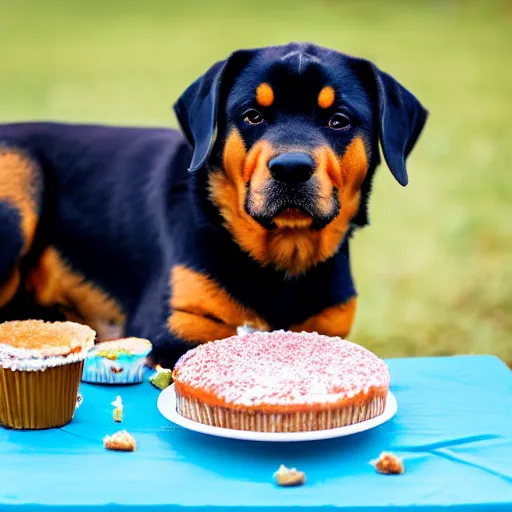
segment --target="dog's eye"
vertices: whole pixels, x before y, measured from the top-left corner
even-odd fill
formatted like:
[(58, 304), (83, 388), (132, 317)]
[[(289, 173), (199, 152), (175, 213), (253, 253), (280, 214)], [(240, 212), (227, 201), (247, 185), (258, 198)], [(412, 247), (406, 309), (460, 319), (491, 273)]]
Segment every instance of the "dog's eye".
[(262, 123), (264, 120), (263, 116), (261, 113), (254, 109), (249, 109), (251, 110), (246, 111), (244, 115), (245, 115), (244, 121), (249, 124), (254, 125)]
[(336, 130), (340, 130), (345, 129), (349, 127), (351, 123), (350, 119), (344, 114), (342, 113), (335, 113), (330, 119), (328, 125), (331, 128)]

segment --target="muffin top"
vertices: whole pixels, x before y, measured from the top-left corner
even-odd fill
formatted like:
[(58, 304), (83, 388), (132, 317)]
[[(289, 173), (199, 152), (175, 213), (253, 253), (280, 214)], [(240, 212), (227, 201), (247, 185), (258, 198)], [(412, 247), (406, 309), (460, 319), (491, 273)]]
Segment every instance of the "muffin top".
[(125, 356), (145, 356), (151, 351), (152, 345), (150, 341), (146, 339), (133, 337), (129, 337), (120, 339), (102, 342), (95, 345), (93, 349), (90, 351), (89, 356), (94, 357), (105, 357), (111, 359), (116, 359)]
[(87, 326), (71, 322), (47, 322), (40, 320), (26, 320), (22, 321), (11, 321), (0, 324), (0, 367), (23, 370), (40, 369), (44, 367), (55, 366), (83, 359), (89, 349), (93, 346), (96, 332)]

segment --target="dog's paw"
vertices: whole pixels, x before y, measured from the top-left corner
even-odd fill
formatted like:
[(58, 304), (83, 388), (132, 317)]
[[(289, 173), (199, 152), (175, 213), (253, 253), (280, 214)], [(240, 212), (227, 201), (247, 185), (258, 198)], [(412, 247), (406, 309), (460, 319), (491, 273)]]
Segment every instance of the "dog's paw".
[(162, 336), (155, 339), (152, 344), (152, 349), (146, 359), (146, 365), (153, 369), (158, 366), (157, 365), (164, 369), (172, 370), (179, 358), (189, 350), (195, 347), (195, 345), (174, 338), (170, 336)]

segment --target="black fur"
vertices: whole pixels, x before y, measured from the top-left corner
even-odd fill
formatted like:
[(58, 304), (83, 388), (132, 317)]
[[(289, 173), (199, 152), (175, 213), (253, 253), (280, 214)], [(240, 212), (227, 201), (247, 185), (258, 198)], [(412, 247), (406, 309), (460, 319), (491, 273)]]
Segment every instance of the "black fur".
[[(425, 124), (427, 113), (411, 93), (372, 64), (316, 45), (294, 45), (239, 51), (215, 65), (185, 91), (174, 107), (183, 133), (170, 129), (133, 128), (42, 123), (20, 123), (0, 126), (0, 144), (17, 151), (22, 149), (41, 169), (44, 190), (38, 231), (31, 251), (21, 263), (23, 272), (27, 272), (46, 246), (54, 246), (71, 267), (117, 300), (127, 317), (125, 335), (147, 337), (154, 343), (153, 360), (169, 367), (191, 345), (169, 333), (166, 323), (169, 316), (170, 272), (174, 265), (184, 264), (214, 278), (235, 300), (259, 313), (273, 328), (286, 328), (356, 294), (350, 270), (348, 235), (334, 256), (296, 279), (288, 279), (283, 272), (258, 264), (237, 245), (222, 224), (219, 213), (207, 197), (208, 168), (221, 166), (222, 151), (229, 128), (238, 127), (248, 148), (263, 136), (281, 146), (295, 142), (307, 147), (326, 141), (340, 156), (356, 131), (371, 149), (370, 170), (362, 188), (364, 200), (353, 222), (363, 226), (367, 220), (366, 205), (375, 168), (379, 163), (378, 144), (380, 140), (388, 167), (401, 185), (407, 184), (406, 160)], [(271, 113), (271, 121), (266, 126), (246, 127), (242, 111), (253, 106), (255, 85), (266, 80), (289, 99)], [(354, 123), (352, 132), (334, 133), (326, 126), (330, 112), (313, 112), (305, 99), (314, 96), (325, 81), (335, 85), (338, 101), (333, 110), (348, 111)], [(11, 253), (19, 250), (18, 213), (0, 197), (0, 214), (7, 218), (0, 223), (0, 239), (3, 245), (0, 260), (0, 282), (12, 270)], [(23, 289), (1, 313), (3, 319), (38, 315), (59, 318), (61, 311), (42, 312)]]

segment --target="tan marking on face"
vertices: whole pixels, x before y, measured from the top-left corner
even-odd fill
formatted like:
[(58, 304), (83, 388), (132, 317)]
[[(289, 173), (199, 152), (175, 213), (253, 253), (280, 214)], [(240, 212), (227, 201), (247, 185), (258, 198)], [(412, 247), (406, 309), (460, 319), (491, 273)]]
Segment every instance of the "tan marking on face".
[(261, 83), (256, 90), (256, 100), (259, 105), (264, 107), (268, 107), (272, 105), (274, 101), (274, 93), (272, 87), (267, 83)]
[(317, 101), (320, 108), (325, 109), (330, 108), (334, 104), (335, 98), (335, 93), (334, 89), (330, 86), (326, 86), (321, 89)]
[(320, 186), (319, 194), (324, 203), (324, 208), (329, 204), (325, 198), (332, 196), (334, 186), (338, 191), (338, 199), (341, 206), (340, 211), (334, 220), (319, 232), (318, 258), (323, 261), (333, 255), (338, 248), (349, 227), (351, 222), (359, 207), (361, 196), (360, 188), (368, 171), (368, 162), (364, 143), (361, 137), (356, 136), (347, 147), (342, 157), (338, 158), (330, 147), (326, 146), (318, 149), (315, 155)]
[(339, 214), (330, 224), (320, 231), (312, 231), (310, 227), (311, 221), (296, 212), (285, 212), (274, 219), (278, 229), (266, 230), (247, 213), (244, 207), (248, 181), (251, 186), (251, 206), (255, 210), (264, 207), (264, 201), (263, 188), (270, 177), (267, 166), (272, 149), (268, 141), (261, 141), (247, 152), (239, 132), (235, 129), (228, 136), (224, 150), (223, 165), (224, 169), (211, 172), (209, 179), (210, 197), (221, 213), (225, 225), (239, 246), (263, 266), (271, 265), (291, 275), (297, 275), (303, 273), (316, 264), (332, 256), (338, 248), (359, 205), (360, 195), (359, 189), (367, 170), (367, 160), (363, 141), (357, 136), (347, 148), (342, 158), (338, 158), (329, 146), (318, 148), (314, 155), (317, 168), (313, 177), (319, 184), (318, 206), (326, 213), (331, 212), (333, 187), (337, 188), (342, 207)]
[(250, 201), (252, 213), (262, 213), (265, 206), (265, 187), (271, 178), (271, 175), (267, 165), (272, 156), (273, 151), (271, 146), (266, 140), (262, 140), (253, 147), (249, 153), (244, 166), (243, 178), (245, 190), (249, 181), (251, 189)]
[[(315, 173), (313, 177), (317, 185), (317, 209), (324, 215), (328, 215), (332, 209), (332, 203), (333, 187), (340, 189), (342, 185), (341, 180), (341, 173), (338, 171), (339, 167), (338, 159), (330, 146), (325, 145), (317, 148), (314, 154), (316, 169)], [(333, 169), (338, 172), (332, 172)]]
[(232, 233), (233, 237), (240, 247), (248, 252), (259, 261), (264, 261), (266, 257), (266, 245), (264, 240), (268, 232), (250, 216), (246, 213), (244, 205), (247, 188), (247, 183), (251, 178), (257, 166), (262, 147), (255, 144), (248, 155), (240, 133), (234, 128), (227, 138), (223, 155), (223, 170), (214, 171), (210, 173), (209, 180), (210, 197), (217, 206), (224, 219), (225, 226)]

